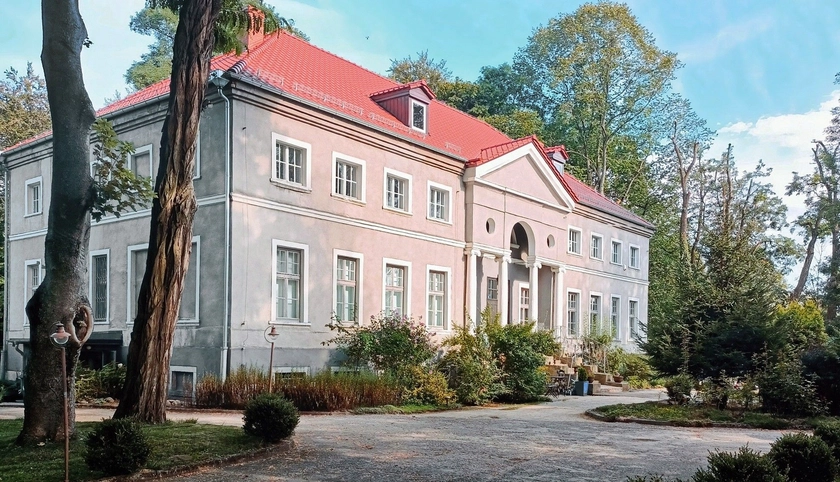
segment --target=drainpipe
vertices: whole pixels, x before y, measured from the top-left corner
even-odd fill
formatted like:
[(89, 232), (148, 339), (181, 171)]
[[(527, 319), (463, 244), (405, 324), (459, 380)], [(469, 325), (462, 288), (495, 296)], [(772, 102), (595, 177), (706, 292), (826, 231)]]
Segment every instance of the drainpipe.
[(229, 370), (228, 366), (229, 348), (231, 332), (231, 312), (230, 308), (231, 298), (231, 275), (230, 271), (231, 251), (231, 180), (232, 173), (231, 162), (231, 139), (232, 135), (231, 118), (231, 106), (230, 99), (224, 94), (223, 89), (229, 84), (229, 80), (223, 77), (224, 72), (220, 70), (213, 70), (210, 75), (210, 82), (217, 87), (218, 93), (225, 101), (225, 203), (225, 234), (224, 287), (223, 343), (221, 351), (220, 370), (220, 379), (225, 382)]
[(5, 259), (3, 272), (4, 280), (6, 280), (3, 297), (4, 297), (3, 322), (3, 342), (0, 348), (0, 379), (5, 380), (7, 371), (8, 364), (9, 324), (9, 287), (8, 278), (9, 264), (8, 260), (9, 252), (9, 205), (8, 201), (9, 197), (9, 178), (7, 167), (4, 171), (4, 226), (3, 230), (4, 238), (4, 255)]

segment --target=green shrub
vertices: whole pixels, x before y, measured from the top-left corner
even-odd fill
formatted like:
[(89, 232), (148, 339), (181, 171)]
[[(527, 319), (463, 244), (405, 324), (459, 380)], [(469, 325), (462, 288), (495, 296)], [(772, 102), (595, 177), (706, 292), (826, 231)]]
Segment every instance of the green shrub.
[(78, 399), (94, 399), (110, 397), (116, 399), (120, 399), (126, 375), (126, 367), (120, 363), (110, 362), (102, 367), (100, 370), (92, 370), (81, 366), (77, 368), (75, 380), (76, 394)]
[(267, 443), (276, 443), (292, 435), (299, 422), (299, 413), (292, 403), (279, 395), (271, 394), (262, 394), (247, 402), (244, 411), (244, 424), (243, 428), (246, 433), (259, 437)]
[(644, 476), (632, 476), (628, 477), (626, 482), (681, 482), (681, 479), (666, 479), (665, 476), (657, 474), (649, 474)]
[(340, 322), (334, 322), (328, 325), (330, 329), (339, 333), (336, 337), (323, 344), (327, 345), (334, 344), (346, 355), (349, 366), (370, 368), (383, 371), (391, 375), (397, 375), (410, 367), (423, 365), (435, 356), (437, 350), (431, 340), (431, 335), (424, 324), (406, 316), (382, 312), (377, 316), (372, 316), (369, 325), (347, 325)]
[(719, 410), (725, 410), (728, 406), (729, 399), (736, 393), (734, 387), (736, 380), (725, 376), (724, 372), (718, 377), (704, 379), (700, 384), (698, 390), (699, 394), (702, 398), (704, 404), (715, 408)]
[(15, 380), (0, 380), (0, 387), (2, 387), (2, 391), (3, 395), (0, 397), (0, 401), (13, 401), (18, 399), (22, 397), (23, 384), (22, 383), (22, 378), (19, 378)]
[(392, 377), (379, 377), (369, 371), (332, 374), (328, 372), (321, 373), (313, 377), (298, 377), (279, 380), (274, 386), (275, 391), (289, 400), (301, 411), (326, 411), (349, 410), (361, 407), (368, 407), (399, 404), (402, 396), (402, 388)]
[(446, 377), (450, 389), (454, 390), (459, 403), (466, 405), (482, 405), (505, 393), (507, 389), (502, 382), (503, 376), (499, 361), (494, 356), (486, 332), (486, 323), (490, 318), (489, 310), (481, 313), (484, 322), (477, 325), (474, 334), (462, 327), (456, 327), (456, 334), (444, 341), (443, 345), (451, 348), (447, 354), (439, 361), (437, 367)]
[(767, 455), (773, 462), (780, 472), (786, 475), (791, 482), (833, 482), (837, 473), (836, 462), (828, 445), (820, 438), (800, 433), (783, 435), (773, 443)]
[(558, 345), (554, 341), (551, 333), (542, 331), (534, 332), (534, 323), (528, 323), (502, 326), (495, 322), (488, 322), (487, 327), (488, 339), (494, 356), (499, 362), (504, 375), (502, 380), (507, 390), (497, 398), (502, 401), (517, 402), (527, 402), (539, 400), (544, 396), (547, 378), (546, 373), (542, 370), (545, 360), (545, 355), (550, 355), (558, 351)]
[(667, 379), (664, 385), (668, 395), (669, 401), (676, 404), (681, 405), (686, 403), (690, 400), (691, 392), (694, 387), (695, 381), (691, 376), (685, 373), (683, 373)]
[(695, 482), (784, 482), (788, 479), (781, 475), (770, 459), (746, 447), (742, 447), (736, 453), (722, 452), (711, 453), (708, 457), (708, 467), (697, 471), (691, 479)]
[(413, 367), (405, 372), (403, 379), (403, 384), (406, 388), (403, 398), (404, 402), (409, 404), (424, 405), (447, 406), (452, 405), (456, 400), (456, 395), (454, 391), (449, 388), (446, 377), (440, 372), (420, 367)]
[(759, 369), (753, 377), (759, 388), (759, 396), (761, 403), (761, 409), (766, 412), (788, 416), (814, 416), (825, 412), (824, 407), (817, 395), (816, 387), (812, 381), (805, 377), (802, 363), (799, 357), (793, 352), (786, 350), (778, 354), (775, 360), (771, 360), (770, 356), (766, 354), (757, 357)]
[(91, 470), (101, 471), (108, 475), (123, 475), (135, 472), (144, 466), (151, 452), (151, 448), (145, 437), (139, 422), (130, 418), (104, 420), (95, 427), (88, 435), (85, 441), (86, 451), (84, 455), (85, 462)]
[(840, 462), (840, 422), (836, 421), (829, 422), (824, 422), (817, 425), (814, 430), (814, 435), (824, 441), (828, 445), (831, 450), (836, 462)]
[(814, 381), (817, 396), (825, 402), (830, 413), (836, 416), (840, 415), (840, 345), (840, 340), (833, 339), (824, 346), (812, 348), (803, 353), (801, 357), (804, 368), (804, 375), (809, 379)]

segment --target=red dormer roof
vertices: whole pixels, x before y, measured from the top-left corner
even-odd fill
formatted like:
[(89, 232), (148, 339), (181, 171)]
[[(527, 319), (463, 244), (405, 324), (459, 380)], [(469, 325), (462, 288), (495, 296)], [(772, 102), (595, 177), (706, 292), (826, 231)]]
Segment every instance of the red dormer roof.
[(424, 80), (421, 80), (395, 86), (378, 92), (372, 93), (370, 97), (374, 98), (401, 91), (410, 90), (414, 88), (419, 88), (431, 99), (436, 99), (435, 95), (428, 85)]

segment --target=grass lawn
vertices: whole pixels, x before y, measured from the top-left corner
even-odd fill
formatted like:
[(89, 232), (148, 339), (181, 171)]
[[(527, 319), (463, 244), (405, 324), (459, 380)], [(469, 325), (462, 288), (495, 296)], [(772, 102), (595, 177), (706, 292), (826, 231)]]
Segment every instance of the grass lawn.
[(690, 405), (675, 405), (647, 402), (649, 403), (609, 405), (596, 408), (594, 411), (613, 420), (624, 417), (631, 417), (635, 418), (670, 422), (676, 425), (695, 426), (707, 424), (711, 422), (722, 423), (734, 423), (743, 424), (751, 427), (765, 429), (812, 428), (818, 423), (834, 419), (829, 417), (823, 417), (804, 419), (787, 419), (760, 412), (745, 412), (733, 410), (720, 410), (710, 407)]
[[(213, 460), (222, 457), (243, 453), (261, 446), (260, 439), (246, 435), (241, 428), (198, 424), (194, 422), (170, 422), (165, 424), (144, 427), (144, 431), (152, 447), (152, 452), (145, 468), (157, 470)], [(63, 480), (64, 470), (63, 442), (48, 443), (43, 446), (22, 448), (15, 445), (14, 441), (22, 427), (23, 419), (0, 421), (0, 482), (11, 482)], [(84, 437), (96, 424), (92, 422), (76, 424), (79, 437), (70, 443), (70, 479), (74, 481), (93, 480), (103, 477), (102, 473), (89, 471), (84, 461)]]

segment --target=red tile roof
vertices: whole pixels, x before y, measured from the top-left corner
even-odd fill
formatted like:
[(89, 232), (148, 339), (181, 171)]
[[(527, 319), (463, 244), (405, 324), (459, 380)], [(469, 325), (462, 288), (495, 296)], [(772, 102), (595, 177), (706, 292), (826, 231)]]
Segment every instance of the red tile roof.
[[(401, 84), (366, 69), (280, 30), (266, 37), (259, 45), (240, 56), (230, 53), (219, 55), (211, 60), (211, 70), (227, 70), (267, 85), (288, 95), (301, 98), (359, 120), (468, 161), (468, 165), (477, 165), (499, 157), (532, 142), (576, 201), (599, 210), (642, 225), (651, 227), (649, 223), (593, 190), (567, 173), (559, 174), (550, 158), (550, 153), (560, 150), (568, 158), (564, 146), (546, 148), (535, 136), (514, 140), (486, 123), (433, 98), (428, 109), (428, 132), (424, 133), (410, 128), (371, 99), (373, 95), (401, 89), (418, 87), (429, 89), (424, 81)], [(169, 94), (169, 80), (165, 79), (98, 110), (98, 116), (111, 114)], [(51, 132), (46, 132), (9, 148), (6, 152), (48, 136)]]

